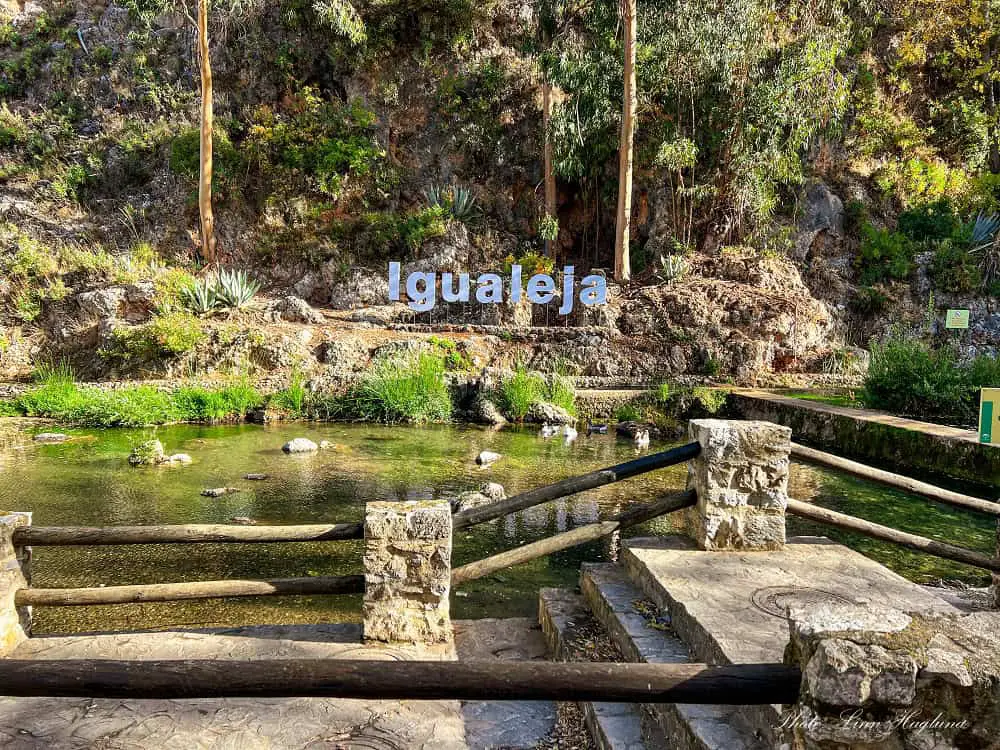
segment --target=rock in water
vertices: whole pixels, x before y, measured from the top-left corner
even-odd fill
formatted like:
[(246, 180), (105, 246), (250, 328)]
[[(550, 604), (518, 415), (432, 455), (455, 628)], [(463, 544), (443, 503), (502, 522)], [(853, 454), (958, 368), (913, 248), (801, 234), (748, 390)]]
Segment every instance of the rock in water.
[(193, 463), (191, 456), (185, 453), (179, 453), (168, 456), (163, 463), (174, 465), (181, 464), (185, 465)]
[(473, 418), (477, 423), (495, 426), (503, 426), (507, 421), (502, 414), (494, 402), (480, 394), (476, 399), (472, 408), (472, 412)]
[(320, 447), (314, 442), (305, 438), (296, 438), (283, 445), (282, 450), (286, 453), (306, 453), (318, 451)]
[(128, 460), (130, 465), (134, 466), (157, 465), (165, 462), (166, 458), (164, 448), (162, 444), (159, 440), (154, 439), (146, 441), (134, 446)]
[(45, 443), (59, 443), (64, 442), (69, 439), (69, 435), (61, 433), (52, 433), (45, 432), (36, 434), (33, 438), (34, 442)]
[(319, 443), (319, 448), (324, 450), (336, 448), (336, 445), (329, 441), (324, 440)]
[(495, 482), (489, 482), (481, 484), (478, 492), (493, 502), (497, 502), (506, 499), (506, 493), (502, 484)]
[(261, 481), (269, 479), (269, 475), (264, 473), (251, 473), (247, 474), (243, 477), (247, 480), (252, 480)]
[(563, 408), (554, 404), (539, 401), (532, 404), (529, 409), (524, 421), (555, 425), (573, 424), (576, 419)]
[(476, 457), (476, 463), (481, 466), (485, 466), (493, 463), (501, 458), (501, 454), (489, 451), (483, 451)]
[(201, 496), (216, 498), (241, 491), (237, 488), (233, 487), (220, 487), (218, 488), (214, 488), (206, 489), (201, 492)]
[(257, 524), (257, 521), (249, 517), (241, 516), (237, 517), (232, 517), (230, 521), (235, 524), (248, 526)]

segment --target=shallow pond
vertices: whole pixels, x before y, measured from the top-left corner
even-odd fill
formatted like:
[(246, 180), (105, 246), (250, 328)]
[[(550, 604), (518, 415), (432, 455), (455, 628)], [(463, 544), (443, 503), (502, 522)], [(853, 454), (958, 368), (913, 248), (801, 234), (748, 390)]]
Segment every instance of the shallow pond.
[[(131, 468), (126, 461), (132, 444), (152, 436), (149, 430), (69, 430), (75, 439), (60, 445), (38, 445), (10, 422), (0, 433), (0, 510), (33, 511), (36, 526), (173, 523), (226, 523), (242, 515), (264, 524), (358, 521), (368, 500), (447, 498), (487, 481), (500, 481), (510, 494), (636, 457), (634, 446), (611, 436), (582, 437), (573, 445), (539, 438), (534, 431), (491, 431), (465, 426), (410, 428), (369, 425), (175, 426), (155, 431), (169, 452), (191, 453), (194, 465), (168, 468)], [(360, 572), (361, 541), (327, 543), (35, 548), (32, 581), (38, 587), (69, 587), (194, 580), (330, 575)], [(88, 607), (37, 608), (36, 633), (184, 625), (197, 626), (358, 620), (360, 596), (256, 598)], [(897, 492), (834, 471), (793, 463), (791, 495), (864, 518), (991, 553), (994, 529), (991, 519)], [(459, 565), (590, 521), (684, 486), (686, 468), (680, 465), (524, 511), (456, 535), (453, 563)], [(452, 610), (455, 618), (533, 616), (540, 586), (574, 586), (581, 561), (607, 560), (617, 554), (615, 539), (574, 548), (466, 585), (453, 595)], [(821, 533), (853, 546), (919, 583), (943, 577), (981, 584), (989, 580), (984, 572), (791, 518), (789, 533)], [(283, 455), (279, 446), (296, 435), (334, 442), (338, 448), (304, 456)], [(667, 517), (630, 531), (632, 536), (675, 531), (674, 521)], [(478, 469), (472, 458), (485, 448), (505, 456), (491, 469)], [(216, 499), (200, 496), (203, 488), (235, 486), (242, 491)], [(246, 473), (267, 473), (267, 481), (245, 481)]]

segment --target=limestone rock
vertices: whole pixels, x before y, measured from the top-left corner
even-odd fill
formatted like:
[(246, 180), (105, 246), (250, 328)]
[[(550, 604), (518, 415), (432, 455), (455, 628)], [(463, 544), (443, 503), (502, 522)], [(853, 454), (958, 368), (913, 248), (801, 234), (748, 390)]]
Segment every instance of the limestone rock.
[(314, 309), (304, 300), (292, 294), (274, 302), (270, 305), (265, 314), (268, 319), (276, 321), (282, 321), (316, 325), (325, 323), (325, 318), (320, 312)]
[(239, 492), (240, 490), (234, 487), (220, 487), (216, 488), (205, 489), (201, 493), (202, 496), (216, 498)]
[(187, 465), (193, 463), (193, 460), (189, 454), (183, 453), (169, 455), (163, 463), (170, 465)]
[(283, 451), (290, 454), (315, 452), (319, 450), (319, 446), (314, 442), (306, 438), (296, 438), (289, 441), (282, 446)]
[(319, 448), (324, 450), (335, 449), (336, 445), (331, 442), (326, 440), (322, 440), (319, 444)]
[(572, 424), (576, 421), (574, 417), (561, 407), (547, 402), (535, 402), (529, 408), (525, 421), (529, 422), (554, 424), (559, 425)]
[(269, 475), (265, 473), (249, 473), (244, 475), (244, 479), (254, 481), (261, 481), (269, 479)]
[(487, 466), (497, 461), (502, 457), (499, 453), (488, 451), (481, 451), (476, 458), (476, 463), (481, 466)]
[(351, 309), (389, 304), (388, 269), (377, 271), (365, 268), (354, 267), (349, 272), (346, 277), (336, 282), (329, 294), (329, 306), (335, 309)]
[(62, 433), (46, 432), (36, 434), (33, 438), (34, 442), (45, 443), (61, 443), (70, 439), (69, 435)]
[(82, 293), (76, 296), (76, 301), (83, 315), (94, 320), (103, 321), (118, 319), (122, 311), (127, 297), (127, 292), (125, 288), (120, 286), (113, 286), (102, 289)]
[(481, 484), (478, 491), (469, 491), (461, 493), (455, 498), (450, 501), (453, 513), (468, 509), (492, 504), (506, 499), (506, 494), (502, 485), (494, 482), (490, 482)]
[(134, 446), (128, 460), (130, 465), (135, 466), (158, 465), (166, 461), (166, 456), (164, 447), (159, 440), (154, 439), (146, 441)]
[(482, 394), (479, 394), (473, 402), (472, 411), (472, 418), (476, 423), (494, 426), (501, 426), (507, 423), (507, 421), (494, 402)]
[(504, 500), (507, 496), (504, 488), (502, 484), (495, 482), (487, 482), (480, 485), (479, 492), (480, 493), (488, 498), (493, 502), (498, 502)]

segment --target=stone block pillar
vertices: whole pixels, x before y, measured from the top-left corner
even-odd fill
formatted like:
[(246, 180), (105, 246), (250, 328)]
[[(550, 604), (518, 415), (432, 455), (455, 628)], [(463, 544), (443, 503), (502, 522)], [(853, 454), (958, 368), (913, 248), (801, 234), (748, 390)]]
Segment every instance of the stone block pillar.
[(1000, 613), (942, 614), (905, 613), (885, 607), (845, 603), (790, 610), (791, 638), (784, 661), (798, 667), (803, 674), (798, 705), (786, 707), (780, 729), (785, 746), (797, 750), (871, 750), (875, 748), (953, 750), (994, 747), (1000, 729)]
[(388, 642), (431, 643), (451, 641), (452, 635), (449, 608), (452, 533), (451, 510), (448, 501), (410, 501), (406, 502), (373, 502), (366, 505), (364, 562), (365, 588), (363, 607), (365, 639)]
[(29, 547), (16, 547), (13, 542), (14, 529), (30, 525), (31, 521), (31, 513), (0, 513), (0, 657), (8, 656), (17, 646), (30, 635), (31, 625), (31, 608), (15, 606), (14, 597), (17, 590), (28, 586), (30, 582), (30, 559), (31, 551)]
[(688, 488), (697, 491), (698, 503), (688, 514), (688, 532), (701, 548), (707, 550), (775, 550), (784, 546), (791, 432), (789, 428), (762, 421), (736, 421), (713, 419), (700, 419), (689, 422), (689, 437), (701, 445), (701, 454), (688, 464)]

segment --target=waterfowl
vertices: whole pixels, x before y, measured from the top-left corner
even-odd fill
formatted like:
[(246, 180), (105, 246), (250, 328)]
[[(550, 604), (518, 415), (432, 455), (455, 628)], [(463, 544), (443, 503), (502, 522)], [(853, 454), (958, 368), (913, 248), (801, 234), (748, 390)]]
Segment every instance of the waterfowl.
[(578, 432), (575, 428), (568, 424), (563, 426), (563, 435), (567, 443), (574, 441), (578, 437)]
[(559, 430), (558, 426), (543, 423), (541, 430), (539, 434), (542, 438), (550, 438), (558, 434)]
[(589, 418), (587, 420), (587, 435), (596, 434), (607, 434), (608, 430), (608, 424), (593, 424)]
[(649, 429), (643, 429), (641, 430), (637, 430), (634, 437), (634, 443), (637, 448), (645, 448), (649, 446), (650, 438)]

